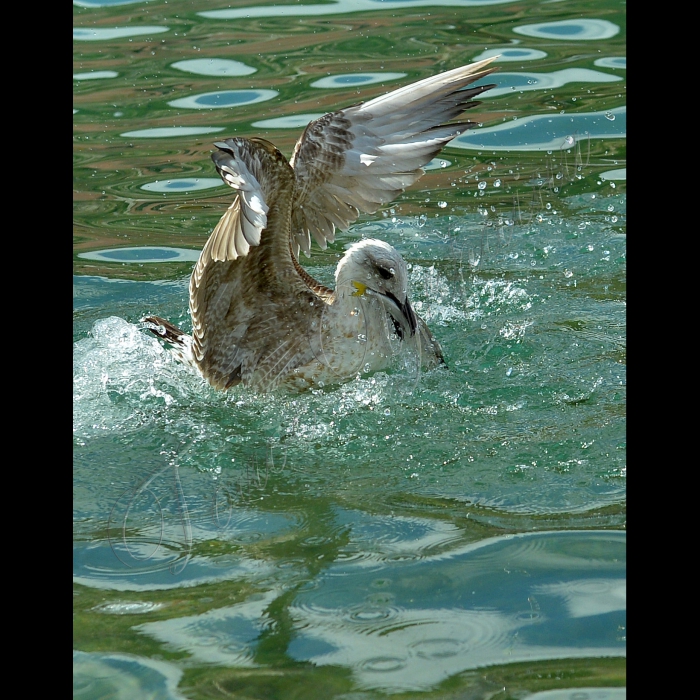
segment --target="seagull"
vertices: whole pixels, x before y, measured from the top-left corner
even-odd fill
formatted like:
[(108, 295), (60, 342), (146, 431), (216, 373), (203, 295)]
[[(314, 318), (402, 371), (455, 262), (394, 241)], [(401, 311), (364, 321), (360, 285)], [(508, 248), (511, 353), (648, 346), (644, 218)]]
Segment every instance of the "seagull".
[(299, 263), (299, 251), (310, 256), (312, 238), (322, 250), (335, 239), (335, 229), (347, 230), (361, 212), (372, 214), (422, 177), (424, 167), (452, 139), (476, 125), (470, 121), (450, 122), (480, 103), (473, 99), (495, 85), (468, 86), (494, 71), (491, 57), (408, 85), (368, 101), (335, 111), (309, 123), (288, 160), (273, 144), (261, 138), (235, 137), (216, 142), (212, 160), (223, 181), (237, 192), (235, 198), (210, 235), (191, 274), (188, 296), (193, 333), (188, 334), (158, 316), (144, 317), (145, 327), (171, 345), (180, 359), (193, 366), (212, 387), (222, 391), (241, 384), (259, 392), (339, 384), (366, 373), (387, 369), (403, 346), (413, 346), (427, 369), (445, 363), (441, 346), (410, 304), (407, 265), (397, 249), (378, 239), (364, 239), (351, 244), (337, 265), (334, 290), (315, 280)]

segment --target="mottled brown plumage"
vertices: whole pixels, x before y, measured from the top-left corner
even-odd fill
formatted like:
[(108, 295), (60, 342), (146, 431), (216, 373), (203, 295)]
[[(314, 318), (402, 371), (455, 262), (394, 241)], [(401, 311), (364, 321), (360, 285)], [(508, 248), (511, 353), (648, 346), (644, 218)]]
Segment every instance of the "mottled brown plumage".
[(296, 145), (290, 162), (270, 143), (262, 139), (231, 138), (215, 144), (219, 150), (211, 156), (220, 175), (238, 194), (206, 242), (190, 280), (190, 309), (193, 326), (191, 338), (158, 317), (148, 317), (156, 332), (177, 348), (217, 390), (241, 383), (266, 392), (282, 384), (289, 387), (344, 381), (361, 372), (386, 368), (402, 343), (413, 342), (427, 367), (443, 362), (442, 351), (421, 318), (414, 313), (409, 303), (406, 264), (396, 250), (381, 241), (366, 240), (352, 245), (338, 265), (334, 291), (316, 281), (298, 264), (299, 249), (309, 256), (312, 237), (322, 249), (334, 240), (335, 228), (347, 229), (361, 212), (373, 213), (422, 176), (423, 168), (450, 140), (475, 124), (471, 122), (448, 123), (478, 103), (472, 98), (493, 86), (464, 87), (493, 71), (488, 59), (405, 86), (378, 98), (325, 115), (309, 124)]

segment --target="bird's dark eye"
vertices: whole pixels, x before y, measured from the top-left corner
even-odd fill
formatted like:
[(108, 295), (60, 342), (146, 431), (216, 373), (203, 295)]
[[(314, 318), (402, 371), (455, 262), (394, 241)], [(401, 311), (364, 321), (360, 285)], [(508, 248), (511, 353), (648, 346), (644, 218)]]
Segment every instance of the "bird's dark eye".
[(377, 267), (377, 269), (382, 278), (386, 280), (390, 279), (394, 275), (394, 271), (381, 267)]

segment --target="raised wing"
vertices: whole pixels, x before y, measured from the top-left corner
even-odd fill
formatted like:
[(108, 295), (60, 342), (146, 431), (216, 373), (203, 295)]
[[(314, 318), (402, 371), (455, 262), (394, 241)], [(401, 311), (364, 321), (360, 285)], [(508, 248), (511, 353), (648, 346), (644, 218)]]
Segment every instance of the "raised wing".
[(292, 217), (292, 230), (298, 247), (308, 256), (312, 236), (323, 250), (334, 238), (335, 228), (346, 229), (362, 213), (373, 213), (382, 205), (392, 200), (424, 174), (423, 167), (452, 139), (476, 124), (468, 121), (447, 123), (478, 103), (472, 99), (495, 85), (463, 89), (468, 85), (496, 70), (486, 66), (497, 57), (493, 57), (422, 80), (361, 104), (330, 113), (310, 123), (296, 145), (290, 162), (294, 170), (297, 185)]
[(238, 194), (213, 231), (204, 247), (190, 279), (189, 296), (193, 327), (191, 351), (195, 363), (209, 383), (217, 389), (225, 389), (242, 382), (262, 390), (271, 390), (295, 368), (313, 361), (318, 343), (311, 332), (307, 333), (301, 319), (312, 320), (313, 301), (321, 314), (319, 299), (300, 275), (290, 253), (290, 210), (294, 184), (292, 171), (286, 160), (273, 145), (263, 140), (235, 138), (214, 144), (220, 149), (211, 156), (221, 176)]

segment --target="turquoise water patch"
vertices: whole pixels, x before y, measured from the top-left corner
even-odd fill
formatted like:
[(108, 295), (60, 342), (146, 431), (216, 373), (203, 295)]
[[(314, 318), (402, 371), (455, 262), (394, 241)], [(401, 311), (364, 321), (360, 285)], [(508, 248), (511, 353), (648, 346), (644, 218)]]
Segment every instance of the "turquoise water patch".
[(106, 40), (146, 35), (157, 34), (169, 31), (169, 27), (163, 26), (137, 26), (133, 27), (93, 28), (73, 28), (73, 39), (76, 41), (93, 41)]
[[(386, 9), (387, 3), (375, 0), (337, 0), (326, 4), (253, 6), (247, 7), (205, 11), (196, 13), (202, 17), (216, 19), (234, 19), (258, 17), (292, 17), (339, 14)], [(390, 5), (392, 9), (423, 7), (475, 7), (492, 5), (511, 4), (515, 0), (391, 0)]]
[(152, 263), (197, 261), (199, 257), (199, 251), (179, 248), (144, 246), (137, 247), (126, 247), (79, 253), (77, 257), (89, 260), (106, 262), (139, 263)]
[(429, 163), (422, 167), (426, 171), (445, 168), (452, 165), (452, 161), (442, 158), (438, 157), (432, 159)]
[(626, 69), (626, 56), (620, 56), (616, 57), (603, 57), (598, 59), (594, 61), (594, 65), (601, 67), (611, 68), (616, 69)]
[(513, 28), (514, 32), (522, 35), (540, 38), (568, 40), (598, 40), (607, 39), (617, 35), (620, 30), (619, 26), (606, 20), (594, 19), (573, 19), (524, 25)]
[(598, 83), (615, 82), (623, 80), (621, 77), (593, 70), (582, 68), (569, 68), (549, 73), (527, 73), (523, 72), (513, 73), (494, 73), (475, 84), (495, 83), (496, 87), (489, 90), (481, 95), (480, 99), (488, 98), (518, 92), (558, 88), (570, 83)]
[(121, 133), (120, 136), (130, 138), (164, 138), (206, 134), (219, 132), (224, 130), (224, 127), (179, 127), (159, 127), (136, 130)]
[(94, 700), (98, 698), (111, 698), (115, 700), (126, 700), (126, 698), (150, 698), (154, 700), (185, 700), (185, 696), (178, 692), (177, 687), (184, 672), (176, 666), (160, 660), (155, 660), (130, 654), (114, 654), (73, 651), (73, 700)]
[(527, 696), (528, 700), (627, 700), (626, 688), (622, 687), (572, 687), (570, 688), (550, 690), (537, 692)]
[(609, 170), (599, 174), (599, 178), (602, 180), (606, 180), (610, 181), (613, 180), (622, 181), (626, 180), (626, 168), (620, 168), (618, 169)]
[(519, 47), (517, 48), (511, 48), (491, 49), (484, 51), (473, 59), (475, 61), (484, 60), (494, 56), (498, 56), (495, 63), (514, 61), (525, 61), (538, 60), (546, 57), (547, 53), (540, 50), (524, 48)]
[(107, 71), (94, 71), (79, 73), (73, 73), (73, 80), (89, 80), (100, 79), (113, 78), (118, 77), (118, 73), (114, 71), (105, 70)]
[[(333, 564), (310, 585), (300, 591), (289, 610), (297, 632), (287, 651), (292, 658), (318, 665), (348, 666), (361, 689), (423, 691), (462, 671), (508, 662), (625, 655), (625, 642), (619, 631), (626, 619), (625, 533), (620, 531), (570, 531), (499, 536), (416, 560), (411, 558), (407, 539), (400, 556), (369, 565), (366, 559)], [(432, 584), (426, 587), (428, 570)]]
[(513, 150), (528, 151), (540, 151), (566, 149), (572, 148), (576, 142), (589, 138), (596, 139), (604, 138), (617, 139), (626, 137), (626, 106), (606, 111), (573, 114), (539, 115), (517, 119), (494, 126), (469, 131), (453, 140), (449, 147), (474, 150), (507, 151)]
[(341, 88), (356, 85), (364, 85), (394, 80), (405, 77), (406, 73), (388, 73), (366, 73), (344, 74), (325, 77), (316, 81), (311, 83), (311, 87), (322, 88)]
[(225, 183), (219, 178), (179, 178), (152, 182), (142, 185), (140, 189), (153, 192), (186, 192), (209, 189), (221, 186)]
[(257, 69), (238, 61), (227, 59), (191, 59), (179, 61), (171, 64), (171, 68), (199, 75), (220, 76), (243, 76), (255, 73)]
[(266, 129), (267, 128), (277, 129), (296, 128), (302, 128), (307, 126), (310, 122), (323, 116), (326, 113), (309, 113), (307, 114), (300, 114), (268, 119), (257, 121), (252, 123), (253, 127)]
[(269, 100), (275, 97), (279, 94), (277, 90), (261, 89), (255, 89), (251, 90), (231, 90), (210, 92), (179, 99), (168, 102), (169, 106), (196, 109), (224, 108), (248, 105)]
[(169, 646), (187, 652), (190, 657), (204, 663), (212, 663), (235, 668), (251, 668), (257, 666), (253, 657), (266, 623), (266, 609), (280, 595), (282, 591), (274, 591), (263, 594), (253, 594), (247, 601), (198, 615), (185, 616), (175, 619), (145, 623), (138, 627), (139, 631)]
[(114, 6), (134, 4), (140, 3), (144, 3), (148, 0), (73, 0), (73, 4), (78, 7), (91, 8), (111, 7)]

